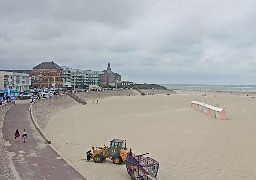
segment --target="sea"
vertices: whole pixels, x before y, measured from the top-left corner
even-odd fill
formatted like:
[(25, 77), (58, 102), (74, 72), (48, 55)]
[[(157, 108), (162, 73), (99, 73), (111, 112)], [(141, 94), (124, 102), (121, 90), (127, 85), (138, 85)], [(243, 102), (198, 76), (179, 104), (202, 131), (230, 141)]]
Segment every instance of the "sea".
[(256, 85), (215, 85), (197, 84), (160, 84), (163, 86), (169, 89), (176, 90), (194, 90), (211, 91), (216, 91), (233, 92), (256, 92)]

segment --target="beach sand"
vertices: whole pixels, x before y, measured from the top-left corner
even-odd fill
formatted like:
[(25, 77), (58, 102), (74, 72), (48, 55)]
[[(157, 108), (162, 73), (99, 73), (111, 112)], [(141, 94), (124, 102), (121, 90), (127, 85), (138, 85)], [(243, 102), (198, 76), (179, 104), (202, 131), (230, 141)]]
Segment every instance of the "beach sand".
[[(86, 151), (90, 150), (92, 146), (98, 146), (109, 145), (109, 141), (115, 138), (126, 139), (128, 148), (130, 146), (135, 154), (149, 153), (149, 156), (157, 160), (160, 164), (158, 175), (158, 180), (181, 179), (256, 179), (256, 113), (255, 109), (256, 105), (256, 99), (251, 95), (231, 93), (226, 93), (191, 91), (176, 91), (178, 94), (162, 95), (136, 96), (108, 97), (100, 100), (98, 104), (89, 99), (87, 105), (83, 105), (77, 104), (53, 115), (44, 130), (47, 137), (51, 140), (53, 145), (61, 155), (89, 180), (98, 180), (107, 179), (111, 180), (130, 179), (126, 171), (125, 165), (114, 165), (110, 160), (100, 164), (85, 161)], [(228, 114), (228, 120), (221, 120), (215, 119), (191, 108), (190, 103), (193, 100), (201, 101), (213, 105), (218, 106), (226, 109)]]

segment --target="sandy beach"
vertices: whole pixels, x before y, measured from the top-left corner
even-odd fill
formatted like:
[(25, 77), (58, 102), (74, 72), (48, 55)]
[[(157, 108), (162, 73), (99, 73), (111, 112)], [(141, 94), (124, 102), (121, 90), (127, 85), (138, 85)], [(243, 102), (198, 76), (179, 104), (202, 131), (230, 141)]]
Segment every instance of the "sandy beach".
[[(90, 180), (111, 179), (111, 180), (130, 179), (126, 171), (125, 165), (113, 165), (111, 161), (107, 161), (98, 165), (92, 161), (88, 162), (85, 159), (85, 152), (92, 148), (90, 146), (97, 146), (108, 145), (109, 141), (114, 138), (127, 139), (127, 146), (132, 148), (134, 153), (139, 154), (148, 152), (149, 156), (159, 161), (160, 165), (158, 176), (158, 180), (179, 179), (256, 179), (256, 143), (255, 139), (256, 135), (256, 113), (255, 109), (256, 101), (255, 94), (235, 93), (188, 91), (175, 91), (178, 93), (168, 95), (164, 94), (158, 95), (158, 94), (143, 96), (138, 95), (132, 96), (116, 96), (101, 98), (98, 104), (91, 99), (87, 99), (87, 105), (72, 102), (72, 106), (66, 106), (62, 110), (52, 114), (50, 119), (45, 123), (43, 129), (46, 135), (52, 142), (52, 144), (63, 157), (69, 162), (82, 174)], [(192, 100), (200, 101), (226, 109), (228, 114), (228, 120), (217, 120), (189, 107)]]

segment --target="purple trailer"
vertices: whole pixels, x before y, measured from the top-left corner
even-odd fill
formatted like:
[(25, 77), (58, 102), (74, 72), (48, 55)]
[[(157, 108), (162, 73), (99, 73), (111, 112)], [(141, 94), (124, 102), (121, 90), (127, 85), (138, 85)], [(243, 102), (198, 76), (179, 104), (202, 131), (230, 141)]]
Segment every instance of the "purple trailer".
[(126, 160), (126, 166), (128, 174), (134, 179), (137, 180), (156, 180), (159, 167), (159, 163), (155, 160), (149, 157), (144, 157), (144, 155), (148, 154), (148, 153), (140, 155), (136, 155), (131, 152), (130, 152)]

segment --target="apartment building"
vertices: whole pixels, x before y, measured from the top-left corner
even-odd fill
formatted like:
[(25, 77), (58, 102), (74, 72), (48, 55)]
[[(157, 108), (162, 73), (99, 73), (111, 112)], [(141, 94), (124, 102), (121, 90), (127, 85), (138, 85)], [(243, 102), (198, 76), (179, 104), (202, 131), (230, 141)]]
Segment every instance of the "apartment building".
[(62, 77), (63, 83), (63, 87), (64, 87), (68, 88), (67, 87), (71, 88), (72, 86), (71, 82), (73, 81), (72, 78), (71, 74), (72, 68), (67, 67), (65, 66), (61, 66), (61, 67), (63, 70)]
[(83, 70), (70, 68), (65, 66), (62, 66), (63, 72), (63, 77), (62, 75), (63, 83), (63, 87), (66, 88), (71, 88), (73, 89), (78, 88), (82, 88), (86, 86), (86, 81), (85, 72)]
[[(24, 91), (29, 90), (29, 89), (31, 85), (31, 79), (30, 75), (25, 73), (21, 73), (6, 71), (0, 71), (0, 99), (5, 96), (9, 96), (14, 97), (18, 96), (19, 92), (23, 92)], [(10, 90), (9, 92), (7, 91)]]
[(29, 89), (31, 85), (31, 76), (30, 78), (29, 74), (24, 73), (10, 72), (4, 71), (0, 71), (0, 89), (3, 90), (5, 89), (7, 84), (8, 84), (10, 90), (14, 90), (21, 91), (29, 90)]
[(84, 88), (89, 86), (90, 85), (98, 85), (99, 83), (99, 75), (102, 74), (102, 71), (83, 70), (79, 69), (75, 69), (64, 66), (62, 66), (63, 70), (63, 87), (75, 89), (76, 88)]
[(102, 72), (104, 71), (98, 71), (86, 70), (86, 76), (87, 84), (90, 85), (99, 85), (99, 76), (104, 73)]

